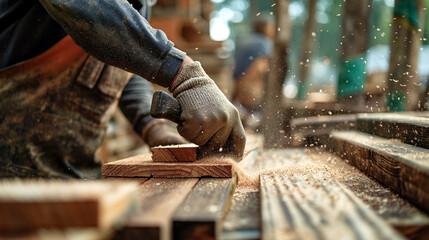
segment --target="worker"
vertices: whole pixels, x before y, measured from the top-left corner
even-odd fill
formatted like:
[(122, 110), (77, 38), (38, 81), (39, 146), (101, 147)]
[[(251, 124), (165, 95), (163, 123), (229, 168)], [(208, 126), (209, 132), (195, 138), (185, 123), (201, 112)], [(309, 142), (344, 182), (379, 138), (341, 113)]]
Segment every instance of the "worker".
[(265, 76), (268, 71), (268, 62), (272, 49), (272, 40), (275, 34), (274, 18), (270, 15), (265, 13), (259, 15), (254, 18), (252, 23), (253, 29), (253, 33), (243, 39), (239, 39), (235, 55), (235, 66), (233, 76), (235, 82), (234, 103), (239, 110), (244, 124), (251, 129), (257, 129), (261, 124), (262, 117), (261, 110), (261, 106), (263, 99), (265, 86), (264, 82)]
[(76, 0), (0, 0), (0, 112), (0, 177), (100, 178), (100, 165), (94, 161), (94, 153), (101, 143), (109, 120), (120, 98), (120, 107), (134, 126), (135, 130), (145, 138), (157, 138), (160, 132), (151, 133), (148, 127), (153, 126), (141, 108), (146, 83), (142, 78), (168, 88), (181, 106), (181, 123), (176, 127), (181, 136), (198, 145), (202, 155), (222, 153), (238, 158), (242, 155), (245, 143), (245, 134), (236, 108), (231, 104), (205, 72), (199, 62), (195, 62), (183, 52), (174, 47), (163, 32), (152, 28), (146, 20), (154, 1), (146, 0), (100, 0), (96, 1)]

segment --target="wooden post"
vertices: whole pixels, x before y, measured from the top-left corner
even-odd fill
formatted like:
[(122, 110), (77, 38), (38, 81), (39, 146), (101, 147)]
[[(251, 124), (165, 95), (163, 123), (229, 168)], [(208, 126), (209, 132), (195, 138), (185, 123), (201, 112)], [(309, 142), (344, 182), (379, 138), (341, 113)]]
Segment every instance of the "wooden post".
[(351, 102), (355, 104), (359, 104), (363, 106), (364, 102), (364, 98), (363, 93), (365, 85), (366, 74), (365, 70), (366, 56), (366, 52), (368, 48), (368, 26), (371, 0), (365, 0), (358, 1), (350, 0), (346, 0), (343, 13), (342, 29), (342, 33), (340, 41), (340, 73), (338, 82), (337, 93), (338, 101), (346, 104)]
[(386, 95), (386, 102), (388, 111), (397, 111), (416, 110), (418, 106), (419, 97), (422, 91), (421, 87), (418, 84), (418, 75), (417, 73), (420, 42), (420, 21), (423, 9), (423, 0), (395, 0), (394, 16), (392, 26), (390, 65), (388, 75), (388, 89)]
[(308, 18), (305, 25), (305, 29), (302, 38), (302, 43), (300, 57), (300, 66), (299, 73), (298, 88), (297, 99), (302, 100), (306, 99), (307, 95), (307, 81), (310, 63), (314, 47), (315, 37), (316, 35), (312, 34), (316, 26), (316, 19), (315, 17), (317, 0), (308, 0)]
[(282, 147), (285, 143), (284, 122), (285, 121), (282, 107), (283, 97), (282, 91), (288, 67), (287, 64), (287, 50), (289, 46), (289, 42), (291, 33), (291, 25), (288, 12), (289, 4), (289, 0), (275, 0), (276, 26), (276, 35), (274, 39), (274, 47), (271, 59), (266, 87), (266, 91), (265, 102), (263, 107), (264, 119), (264, 146), (268, 148)]

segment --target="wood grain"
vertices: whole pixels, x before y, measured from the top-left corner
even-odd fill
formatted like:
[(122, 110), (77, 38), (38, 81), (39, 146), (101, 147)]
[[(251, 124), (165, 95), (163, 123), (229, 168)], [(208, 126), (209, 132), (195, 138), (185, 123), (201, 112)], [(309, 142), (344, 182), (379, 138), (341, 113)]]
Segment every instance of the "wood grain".
[(182, 179), (169, 179), (153, 178), (141, 185), (139, 193), (140, 196), (141, 206), (134, 216), (125, 226), (125, 227), (116, 233), (114, 239), (133, 239), (147, 239), (145, 240), (159, 239), (166, 240), (171, 239), (171, 220), (174, 213), (187, 196), (198, 181), (198, 178)]
[(112, 181), (108, 182), (96, 181), (62, 181), (58, 180), (50, 181), (46, 181), (2, 180), (0, 184), (0, 231), (5, 232), (11, 232), (31, 230), (41, 228), (59, 228), (82, 227), (107, 228), (125, 218), (136, 205), (137, 199), (137, 185), (132, 183), (127, 183)]
[(152, 153), (152, 160), (155, 162), (193, 162), (197, 161), (197, 154), (198, 146), (194, 144), (182, 144), (182, 145), (160, 146), (151, 148)]
[(200, 180), (194, 189), (174, 215), (173, 220), (173, 239), (217, 239), (221, 231), (221, 224), (226, 212), (228, 211), (234, 189), (236, 182), (236, 178), (220, 179), (216, 179), (204, 178)]
[(145, 154), (109, 163), (103, 165), (102, 170), (103, 177), (166, 177), (170, 178), (181, 177), (204, 177), (227, 178), (231, 178), (233, 174), (232, 164), (201, 163), (197, 162), (188, 163), (186, 162), (176, 163), (172, 163), (152, 162), (151, 158), (151, 154)]
[(424, 239), (427, 235), (429, 231), (429, 217), (414, 206), (378, 182), (369, 177), (339, 157), (335, 155), (317, 148), (306, 149), (300, 148), (299, 149), (279, 150), (262, 152), (258, 157), (259, 161), (257, 163), (260, 169), (280, 169), (277, 173), (285, 173), (296, 176), (298, 175), (303, 176), (310, 174), (319, 179), (328, 178), (333, 178), (341, 183), (367, 205), (379, 216), (405, 236), (412, 239)]
[(343, 187), (341, 183), (333, 179), (315, 179), (310, 176), (301, 178), (290, 176), (274, 174), (272, 175), (261, 175), (260, 179), (261, 189), (262, 231), (262, 239), (322, 239), (326, 238), (331, 239), (404, 239), (384, 222), (373, 212), (369, 209), (349, 191)]
[(379, 114), (359, 114), (357, 122), (358, 128), (361, 131), (371, 134), (387, 138), (392, 138), (399, 139), (406, 143), (428, 149), (429, 147), (429, 119), (426, 117), (419, 117), (411, 115), (388, 113), (381, 113)]
[(346, 159), (353, 165), (382, 183), (388, 186), (401, 195), (427, 212), (429, 212), (429, 176), (429, 150), (422, 148), (416, 147), (397, 141), (393, 141), (364, 133), (352, 131), (347, 131), (343, 132), (332, 132), (332, 143), (330, 144), (334, 151)]
[(295, 146), (302, 146), (305, 144), (310, 144), (312, 143), (316, 145), (327, 144), (324, 140), (323, 136), (329, 136), (330, 132), (334, 130), (347, 130), (356, 128), (356, 122), (357, 116), (354, 114), (343, 114), (341, 115), (333, 115), (305, 117), (293, 119), (291, 123), (293, 142)]

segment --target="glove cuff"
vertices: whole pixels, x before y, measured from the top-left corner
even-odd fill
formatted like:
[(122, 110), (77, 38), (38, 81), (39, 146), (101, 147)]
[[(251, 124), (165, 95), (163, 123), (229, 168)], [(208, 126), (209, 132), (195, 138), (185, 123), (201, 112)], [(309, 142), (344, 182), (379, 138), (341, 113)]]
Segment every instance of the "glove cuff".
[[(187, 81), (196, 82), (192, 84), (194, 86), (203, 83), (207, 84), (211, 80), (206, 73), (199, 62), (197, 61), (196, 61), (191, 63), (184, 65), (174, 81), (169, 88), (169, 91), (173, 93), (173, 95), (176, 95), (181, 92), (185, 90), (181, 88), (179, 92), (177, 88), (183, 83)], [(197, 81), (201, 79), (203, 79), (203, 81)]]

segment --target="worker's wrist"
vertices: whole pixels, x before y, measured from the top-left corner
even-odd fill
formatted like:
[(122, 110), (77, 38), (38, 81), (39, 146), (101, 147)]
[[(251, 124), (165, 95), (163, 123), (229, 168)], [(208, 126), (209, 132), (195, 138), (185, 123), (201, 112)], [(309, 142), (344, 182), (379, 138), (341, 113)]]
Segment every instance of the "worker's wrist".
[(168, 87), (179, 71), (185, 58), (186, 54), (178, 49), (173, 47), (168, 53), (164, 59), (162, 64), (157, 73), (155, 78), (151, 79), (150, 81), (154, 82), (161, 86), (166, 87)]
[(185, 55), (184, 59), (178, 71), (177, 71), (176, 75), (172, 81), (171, 82), (169, 86), (170, 88), (172, 87), (174, 83), (177, 78), (185, 65), (189, 64), (194, 62), (189, 56)]
[(161, 119), (154, 119), (148, 123), (142, 130), (141, 135), (141, 137), (145, 143), (148, 143), (148, 139), (147, 138), (149, 134), (148, 133), (151, 129), (152, 128), (156, 125), (158, 125), (165, 124), (165, 120)]

